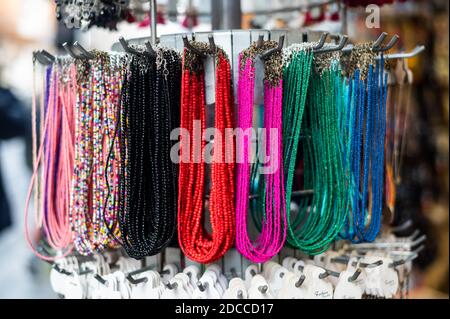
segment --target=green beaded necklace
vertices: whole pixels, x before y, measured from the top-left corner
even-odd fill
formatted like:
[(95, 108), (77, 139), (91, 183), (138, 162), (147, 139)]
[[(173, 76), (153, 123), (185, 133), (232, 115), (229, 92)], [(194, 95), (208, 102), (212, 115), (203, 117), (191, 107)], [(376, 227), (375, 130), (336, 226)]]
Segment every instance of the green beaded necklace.
[[(323, 67), (323, 59), (314, 63), (320, 66), (321, 71), (314, 70), (311, 78), (303, 122), (303, 133), (306, 138), (303, 142), (304, 164), (304, 189), (315, 189), (312, 198), (301, 198), (299, 204), (299, 211), (296, 217), (291, 216), (291, 211), (287, 208), (287, 220), (289, 224), (287, 238), (289, 244), (311, 255), (323, 253), (335, 239), (345, 223), (348, 204), (345, 188), (348, 183), (343, 164), (338, 108), (342, 94), (342, 80), (341, 73), (336, 60), (332, 60), (328, 67)], [(300, 102), (296, 99), (290, 98), (291, 93), (288, 93), (285, 109), (286, 114)], [(285, 156), (293, 156), (297, 143), (287, 143), (292, 146), (285, 149)], [(293, 127), (288, 125), (292, 120), (292, 116), (288, 116), (285, 133), (289, 134)], [(295, 157), (286, 162), (289, 163), (294, 162), (287, 168), (287, 175), (291, 174), (290, 169), (295, 166)], [(287, 191), (292, 188), (288, 184)]]

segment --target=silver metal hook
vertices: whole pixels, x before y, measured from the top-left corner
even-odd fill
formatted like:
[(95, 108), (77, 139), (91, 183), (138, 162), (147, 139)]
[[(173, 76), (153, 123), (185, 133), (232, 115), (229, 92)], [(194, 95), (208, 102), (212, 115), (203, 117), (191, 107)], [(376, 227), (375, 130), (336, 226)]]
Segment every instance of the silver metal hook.
[(352, 276), (348, 278), (349, 283), (350, 282), (353, 282), (357, 280), (358, 279), (362, 272), (362, 271), (359, 267)]
[(72, 58), (77, 59), (82, 59), (85, 57), (76, 54), (70, 45), (66, 42), (62, 44), (62, 45), (65, 50)]
[(258, 290), (263, 294), (266, 294), (268, 290), (269, 286), (268, 288), (268, 285), (264, 285), (259, 287), (258, 286)]
[(80, 51), (86, 60), (87, 59), (93, 59), (96, 57), (93, 54), (88, 51), (82, 46), (80, 45), (78, 41), (77, 40), (74, 44), (74, 47)]
[(388, 34), (386, 32), (382, 32), (378, 38), (373, 44), (372, 46), (372, 50), (375, 50), (379, 48), (387, 36)]
[(207, 281), (206, 283), (203, 283), (199, 281), (197, 284), (198, 289), (202, 292), (206, 291), (207, 288), (208, 290), (208, 285)]
[(375, 52), (385, 52), (393, 48), (398, 41), (399, 40), (399, 36), (398, 35), (394, 35), (391, 39), (389, 43), (384, 47), (382, 48), (378, 47), (372, 50)]
[(306, 278), (306, 276), (302, 274), (299, 279), (295, 284), (296, 289), (297, 288), (300, 288), (303, 284)]
[(321, 49), (324, 45), (329, 34), (328, 32), (323, 32), (321, 35), (317, 46), (316, 46), (312, 49), (315, 50), (315, 51)]
[(338, 51), (342, 50), (344, 48), (348, 41), (348, 36), (344, 35), (341, 39), (338, 45), (334, 47), (327, 47), (320, 50), (315, 51), (316, 55), (318, 53), (327, 53), (331, 52)]

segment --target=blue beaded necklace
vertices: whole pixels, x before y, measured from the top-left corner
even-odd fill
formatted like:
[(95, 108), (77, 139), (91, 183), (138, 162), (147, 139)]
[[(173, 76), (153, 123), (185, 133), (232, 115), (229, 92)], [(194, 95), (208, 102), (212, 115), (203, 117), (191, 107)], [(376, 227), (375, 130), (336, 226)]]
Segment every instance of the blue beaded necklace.
[[(381, 226), (383, 189), (384, 183), (384, 146), (386, 131), (387, 75), (384, 71), (384, 59), (382, 56), (380, 61), (375, 65), (369, 65), (367, 78), (363, 81), (360, 70), (356, 70), (346, 86), (346, 97), (345, 106), (340, 108), (346, 112), (340, 119), (343, 135), (344, 162), (347, 171), (350, 175), (348, 182), (349, 213), (347, 217), (347, 222), (340, 236), (356, 243), (374, 241), (378, 234)], [(371, 207), (369, 216), (369, 206)]]

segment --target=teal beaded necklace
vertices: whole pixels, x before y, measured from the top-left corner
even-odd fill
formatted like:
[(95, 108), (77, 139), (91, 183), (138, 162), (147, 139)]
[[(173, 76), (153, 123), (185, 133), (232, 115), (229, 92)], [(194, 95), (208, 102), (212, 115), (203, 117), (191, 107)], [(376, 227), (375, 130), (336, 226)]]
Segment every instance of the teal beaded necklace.
[[(335, 239), (346, 222), (346, 211), (348, 207), (346, 192), (347, 178), (343, 164), (343, 154), (341, 145), (338, 108), (340, 104), (343, 90), (342, 86), (343, 82), (337, 60), (333, 59), (327, 68), (320, 65), (322, 71), (313, 71), (308, 93), (303, 126), (303, 133), (306, 138), (303, 142), (304, 164), (304, 189), (314, 189), (314, 195), (310, 198), (302, 198), (299, 203), (299, 212), (293, 220), (289, 208), (287, 214), (289, 224), (287, 240), (289, 244), (311, 255), (319, 254), (326, 250)], [(287, 99), (286, 105), (297, 103), (296, 101)], [(286, 133), (290, 130), (286, 125)], [(289, 148), (285, 152), (289, 156)], [(321, 61), (316, 61), (317, 66)]]

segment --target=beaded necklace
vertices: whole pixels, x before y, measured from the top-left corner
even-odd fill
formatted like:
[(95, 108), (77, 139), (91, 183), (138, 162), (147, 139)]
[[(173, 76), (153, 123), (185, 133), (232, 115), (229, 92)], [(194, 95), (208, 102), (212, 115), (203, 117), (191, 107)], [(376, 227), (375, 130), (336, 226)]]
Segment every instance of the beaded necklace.
[(169, 49), (157, 48), (157, 58), (135, 55), (130, 58), (122, 94), (122, 108), (120, 114), (120, 128), (117, 132), (121, 147), (121, 157), (122, 163), (120, 172), (119, 195), (119, 223), (122, 236), (122, 243), (129, 256), (138, 259), (157, 254), (170, 243), (176, 230), (177, 184), (176, 186), (177, 168), (170, 160), (170, 151), (173, 143), (170, 139), (171, 130), (179, 125), (179, 117), (178, 113), (180, 96), (181, 60), (179, 56), (175, 51)]
[(284, 50), (285, 59), (283, 73), (283, 132), (285, 173), (286, 187), (286, 203), (287, 229), (287, 242), (294, 247), (299, 246), (295, 234), (295, 229), (298, 227), (299, 219), (292, 220), (291, 213), (291, 200), (292, 188), (298, 149), (307, 94), (312, 69), (313, 55), (312, 48), (314, 43), (307, 43), (290, 47)]
[[(80, 254), (85, 255), (103, 251), (106, 247), (115, 246), (115, 240), (111, 233), (110, 229), (117, 224), (117, 208), (107, 197), (107, 191), (105, 173), (105, 167), (110, 148), (109, 144), (115, 131), (118, 97), (113, 97), (119, 90), (110, 88), (119, 82), (111, 82), (109, 75), (111, 68), (109, 56), (101, 52), (95, 52), (95, 58), (91, 61), (83, 62), (78, 60), (78, 80), (79, 84), (78, 95), (75, 112), (76, 123), (75, 138), (75, 160), (71, 194), (70, 219), (74, 234), (74, 244)], [(111, 175), (109, 180), (117, 182), (117, 178), (113, 176), (117, 174), (117, 169), (107, 170)]]
[(312, 138), (305, 138), (303, 142), (304, 166), (304, 189), (314, 189), (314, 195), (310, 198), (300, 198), (298, 216), (294, 223), (296, 227), (289, 235), (290, 244), (311, 255), (319, 254), (326, 250), (342, 229), (346, 220), (347, 206), (345, 191), (347, 180), (343, 166), (338, 117), (338, 107), (340, 103), (341, 88), (342, 82), (340, 69), (338, 65), (338, 56), (326, 54), (317, 57), (315, 62), (308, 94), (308, 100), (305, 112), (304, 135)]
[[(68, 216), (70, 198), (69, 194), (72, 176), (74, 144), (73, 135), (74, 126), (73, 119), (73, 111), (76, 95), (76, 74), (74, 65), (70, 62), (58, 59), (53, 66), (48, 68), (46, 72), (46, 87), (43, 91), (45, 106), (41, 106), (41, 110), (44, 120), (41, 131), (39, 150), (34, 151), (34, 169), (27, 197), (25, 212), (25, 218), (28, 222), (28, 211), (33, 189), (37, 187), (35, 191), (42, 193), (34, 198), (37, 211), (42, 218), (42, 223), (36, 225), (42, 228), (44, 239), (50, 248), (58, 252), (60, 257), (52, 257), (39, 252), (35, 249), (29, 236), (28, 223), (25, 223), (25, 228), (27, 243), (33, 251), (39, 258), (51, 261), (68, 255), (72, 250), (72, 233)], [(37, 148), (37, 140), (36, 133), (37, 125), (33, 123), (33, 145)], [(33, 104), (33, 122), (37, 119), (35, 102)], [(40, 168), (42, 172), (41, 182), (37, 183)]]
[[(272, 134), (272, 128), (278, 133), (276, 140), (275, 149), (271, 149), (271, 142), (266, 143), (265, 150), (272, 160), (276, 157), (278, 165), (271, 173), (260, 176), (250, 173), (250, 164), (248, 163), (250, 151), (248, 143), (244, 140), (238, 142), (237, 148), (242, 152), (242, 157), (237, 166), (236, 209), (236, 245), (239, 252), (248, 259), (254, 262), (265, 262), (277, 254), (283, 246), (286, 238), (286, 227), (284, 179), (283, 167), (282, 140), (282, 90), (283, 85), (282, 72), (282, 53), (274, 53), (265, 63), (264, 102), (264, 121), (265, 137), (268, 142), (275, 138)], [(269, 49), (276, 47), (277, 43), (272, 40), (264, 43), (259, 49), (255, 42), (247, 49), (242, 52), (240, 56), (238, 91), (238, 127), (245, 131), (252, 128), (255, 84), (255, 60), (257, 55)], [(249, 199), (250, 179), (251, 175), (262, 180), (258, 184), (258, 192), (259, 198), (258, 202), (259, 210), (263, 215), (261, 225), (261, 231), (255, 243), (249, 237), (247, 226), (247, 212)]]
[[(226, 143), (226, 130), (233, 129), (233, 100), (230, 62), (224, 51), (219, 47), (215, 53), (216, 84), (215, 99), (215, 112), (214, 121), (216, 131), (223, 137), (221, 142), (215, 135), (214, 146), (214, 157), (211, 166), (211, 189), (208, 203), (212, 233), (206, 231), (204, 225), (205, 173), (205, 141), (196, 141), (194, 134), (194, 121), (200, 121), (202, 137), (204, 136), (206, 127), (205, 83), (202, 57), (185, 48), (183, 59), (182, 94), (181, 103), (181, 128), (186, 130), (191, 134), (188, 142), (185, 136), (181, 136), (181, 154), (189, 152), (189, 163), (180, 162), (179, 179), (178, 218), (178, 233), (180, 247), (188, 258), (200, 263), (211, 263), (221, 258), (234, 243), (235, 231), (234, 186), (234, 160), (235, 154), (234, 143)], [(190, 42), (199, 50), (208, 54), (212, 53), (208, 45), (201, 42)], [(195, 161), (195, 152), (201, 146), (201, 159)], [(190, 144), (189, 151), (185, 148)]]
[(351, 212), (342, 236), (356, 243), (375, 240), (380, 230), (383, 205), (384, 173), (384, 152), (386, 132), (386, 122), (387, 76), (384, 72), (384, 58), (375, 63), (374, 56), (370, 49), (370, 45), (363, 45), (356, 48), (355, 52), (359, 52), (358, 56), (363, 57), (361, 63), (351, 71), (352, 77), (349, 83), (348, 96), (348, 118), (353, 129), (346, 134), (347, 144), (347, 167), (351, 173), (349, 196), (351, 200)]

